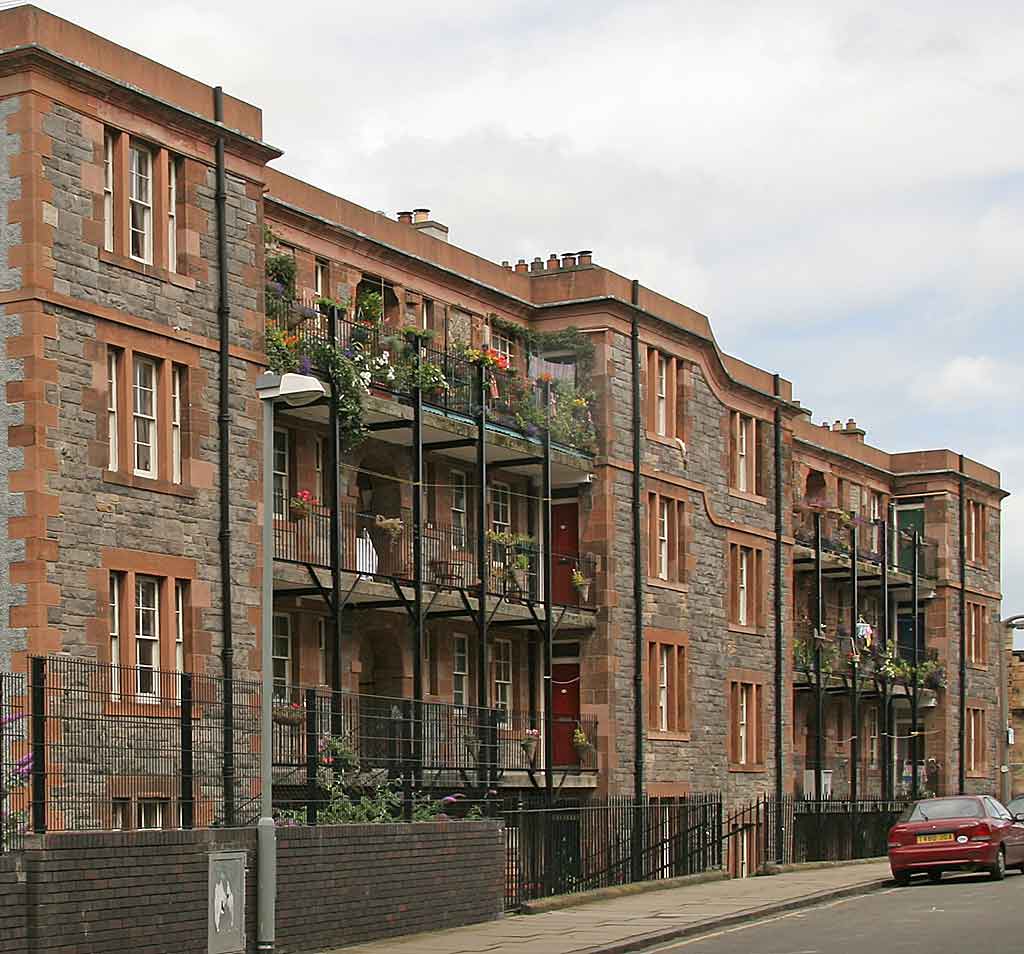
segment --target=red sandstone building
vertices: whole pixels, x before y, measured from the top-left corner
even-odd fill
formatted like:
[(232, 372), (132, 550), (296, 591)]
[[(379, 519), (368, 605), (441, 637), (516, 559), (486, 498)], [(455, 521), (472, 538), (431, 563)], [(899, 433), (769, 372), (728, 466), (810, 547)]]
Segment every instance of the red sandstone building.
[[(551, 784), (617, 794), (641, 788), (651, 796), (720, 789), (734, 802), (773, 788), (780, 754), (786, 791), (812, 792), (817, 784), (845, 794), (856, 757), (861, 793), (880, 792), (885, 764), (899, 790), (913, 765), (911, 703), (894, 677), (887, 721), (870, 644), (851, 644), (850, 527), (858, 527), (858, 617), (911, 658), (913, 621), (906, 529), (920, 530), (919, 663), (932, 658), (918, 701), (918, 763), (922, 788), (992, 790), (1003, 758), (999, 712), (1000, 480), (995, 470), (945, 450), (891, 454), (870, 446), (855, 423), (816, 426), (786, 380), (720, 351), (705, 316), (598, 265), (587, 251), (495, 264), (456, 247), (426, 209), (388, 219), (273, 169), (279, 150), (263, 142), (260, 110), (184, 76), (29, 6), (0, 12), (0, 320), (5, 401), (0, 404), (0, 488), (9, 502), (0, 525), (0, 667), (24, 672), (29, 656), (61, 652), (134, 667), (121, 694), (146, 696), (168, 672), (258, 674), (262, 520), (274, 520), (274, 680), (283, 705), (309, 687), (368, 716), (412, 699), (425, 706), (419, 759), (424, 773), (473, 775), (486, 748), (502, 753), (486, 782), (512, 789)], [(267, 368), (310, 370), (349, 395), (323, 366), (356, 353), (368, 377), (360, 407), (280, 410), (273, 451), (274, 514), (263, 514), (258, 376)], [(814, 686), (814, 513), (822, 513), (822, 719)], [(853, 708), (847, 674), (850, 650), (860, 650), (862, 691)], [(544, 735), (535, 755), (521, 745), (532, 728)], [(889, 546), (887, 602), (882, 600), (883, 542)]]

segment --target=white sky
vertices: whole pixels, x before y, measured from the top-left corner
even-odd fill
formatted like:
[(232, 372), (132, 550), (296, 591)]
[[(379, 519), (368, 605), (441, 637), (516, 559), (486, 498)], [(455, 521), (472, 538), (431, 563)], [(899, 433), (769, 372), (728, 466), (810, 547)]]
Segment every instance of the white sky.
[[(45, 8), (263, 108), (266, 139), (287, 151), (279, 167), (373, 209), (389, 212), (426, 205), (451, 228), (452, 242), (498, 260), (589, 248), (598, 262), (707, 313), (724, 349), (795, 381), (795, 393), (819, 420), (852, 417), (886, 450), (948, 447), (1001, 469), (1005, 488), (1024, 494), (1024, 444), (1020, 427), (1024, 227), (1024, 5), (1006, 0), (902, 3), (645, 0), (575, 4), (481, 0), (344, 2), (224, 0), (216, 7), (197, 0), (39, 0)], [(1004, 506), (1004, 615), (1024, 611), (1024, 502), (1011, 497)]]

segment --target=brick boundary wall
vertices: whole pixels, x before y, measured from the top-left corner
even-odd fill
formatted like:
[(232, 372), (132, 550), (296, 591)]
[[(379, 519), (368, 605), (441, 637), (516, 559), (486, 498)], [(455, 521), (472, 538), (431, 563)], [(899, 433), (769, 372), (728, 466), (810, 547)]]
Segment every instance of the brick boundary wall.
[[(256, 830), (222, 830), (52, 834), (29, 837), (24, 851), (0, 858), (0, 954), (124, 954), (204, 954), (207, 950), (207, 857), (213, 850), (247, 851), (247, 936), (250, 953), (255, 949), (256, 903)], [(298, 954), (387, 937), (490, 920), (501, 915), (504, 895), (505, 855), (503, 828), (495, 821), (281, 829), (278, 834), (277, 950), (282, 954)]]

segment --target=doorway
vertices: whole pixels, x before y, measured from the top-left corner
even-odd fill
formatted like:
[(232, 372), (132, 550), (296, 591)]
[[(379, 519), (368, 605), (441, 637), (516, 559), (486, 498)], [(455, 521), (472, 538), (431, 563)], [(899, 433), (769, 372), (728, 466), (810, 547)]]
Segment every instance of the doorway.
[(579, 554), (579, 529), (578, 506), (576, 502), (552, 505), (552, 531), (553, 565), (552, 598), (555, 604), (570, 605), (577, 602), (577, 595), (572, 582), (572, 570), (578, 566)]
[(580, 719), (580, 663), (576, 662), (558, 662), (552, 664), (552, 732), (553, 764), (560, 767), (575, 766), (578, 762), (573, 745), (572, 737)]

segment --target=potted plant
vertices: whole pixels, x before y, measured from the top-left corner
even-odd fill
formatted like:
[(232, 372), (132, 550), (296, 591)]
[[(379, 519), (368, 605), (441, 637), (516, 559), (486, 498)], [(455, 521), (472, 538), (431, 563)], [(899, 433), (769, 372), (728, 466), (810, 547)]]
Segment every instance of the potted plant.
[(302, 706), (297, 703), (285, 704), (274, 705), (272, 712), (272, 720), (276, 723), (282, 725), (294, 726), (299, 726), (303, 724), (305, 717), (305, 711)]
[(573, 567), (571, 574), (571, 581), (573, 586), (579, 594), (580, 602), (587, 603), (589, 600), (590, 589), (592, 581), (584, 576), (578, 567)]
[(594, 747), (582, 729), (578, 724), (573, 732), (572, 739), (572, 743), (578, 759), (581, 762), (594, 751)]
[(289, 511), (292, 521), (298, 521), (305, 519), (318, 502), (309, 490), (300, 490), (289, 499)]
[(529, 559), (528, 555), (524, 553), (520, 553), (515, 556), (509, 572), (512, 582), (521, 594), (526, 594), (528, 583)]
[(404, 525), (400, 517), (385, 517), (379, 514), (375, 518), (374, 522), (376, 527), (388, 534), (392, 543), (396, 542), (404, 529)]
[(540, 737), (540, 730), (536, 728), (530, 728), (525, 731), (524, 738), (520, 741), (520, 745), (531, 767), (534, 762), (536, 751)]

